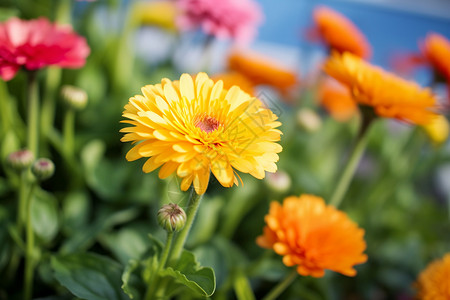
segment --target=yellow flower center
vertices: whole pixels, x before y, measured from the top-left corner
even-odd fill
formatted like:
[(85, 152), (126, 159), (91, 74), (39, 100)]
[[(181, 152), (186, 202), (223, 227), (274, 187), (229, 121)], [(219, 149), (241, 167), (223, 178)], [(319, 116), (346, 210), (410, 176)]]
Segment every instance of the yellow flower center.
[(220, 126), (220, 122), (216, 119), (212, 117), (205, 113), (204, 113), (197, 115), (194, 119), (194, 126), (201, 129), (203, 131), (207, 133), (210, 133), (214, 131)]

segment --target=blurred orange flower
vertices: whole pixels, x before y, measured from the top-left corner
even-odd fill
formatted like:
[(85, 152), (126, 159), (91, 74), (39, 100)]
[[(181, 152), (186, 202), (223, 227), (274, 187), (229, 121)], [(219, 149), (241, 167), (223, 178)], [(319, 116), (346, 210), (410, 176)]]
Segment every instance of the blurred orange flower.
[(448, 253), (441, 259), (436, 260), (429, 264), (425, 270), (420, 274), (416, 283), (416, 286), (418, 290), (418, 299), (425, 300), (445, 300), (450, 299), (450, 253)]
[(343, 15), (325, 6), (319, 6), (314, 11), (313, 15), (316, 26), (315, 29), (320, 37), (330, 48), (339, 52), (349, 52), (354, 54), (363, 58), (367, 58), (371, 56), (371, 47), (365, 36), (362, 33), (356, 26), (356, 25)]
[(438, 73), (442, 76), (448, 81), (450, 80), (450, 41), (442, 35), (435, 33), (431, 33), (426, 36), (424, 43), (422, 45), (422, 52), (426, 59)]
[(225, 89), (229, 89), (233, 86), (236, 85), (240, 87), (240, 89), (247, 93), (251, 95), (254, 95), (254, 86), (253, 84), (248, 78), (241, 74), (237, 72), (227, 72), (223, 73), (217, 74), (210, 78), (214, 81), (222, 80)]
[(286, 93), (298, 83), (298, 77), (296, 73), (274, 61), (270, 58), (250, 51), (241, 51), (235, 50), (229, 56), (228, 61), (229, 69), (242, 74), (250, 80), (253, 85), (267, 85), (275, 88), (284, 94)]
[(416, 124), (423, 125), (430, 123), (437, 115), (435, 111), (437, 107), (437, 101), (429, 88), (422, 88), (416, 83), (402, 79), (364, 61), (360, 58), (348, 52), (341, 54), (334, 52), (324, 65), (324, 70), (330, 75), (345, 85), (350, 89), (353, 98), (360, 105), (373, 107), (377, 115), (384, 117), (394, 118)]
[(357, 104), (355, 100), (353, 99), (349, 90), (346, 86), (344, 86), (335, 80), (329, 78), (320, 82), (319, 91), (319, 99), (321, 104), (332, 116), (332, 117), (338, 121), (345, 122), (352, 118), (358, 111)]
[(263, 235), (257, 238), (257, 244), (262, 247), (272, 249), (278, 254), (283, 256), (283, 263), (288, 267), (296, 265), (298, 274), (306, 276), (323, 277), (327, 269), (349, 276), (356, 276), (354, 265), (366, 262), (368, 256), (362, 253), (367, 246), (363, 238), (364, 230), (358, 227), (356, 223), (350, 220), (345, 213), (332, 206), (327, 206), (322, 198), (311, 195), (302, 195), (299, 197), (291, 196), (285, 199), (282, 204), (275, 201), (271, 203), (269, 213), (265, 218), (266, 224)]

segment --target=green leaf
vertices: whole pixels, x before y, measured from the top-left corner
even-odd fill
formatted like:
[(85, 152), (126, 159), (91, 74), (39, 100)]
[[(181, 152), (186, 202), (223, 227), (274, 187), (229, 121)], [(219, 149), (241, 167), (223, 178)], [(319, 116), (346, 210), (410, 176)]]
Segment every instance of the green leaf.
[(143, 282), (134, 272), (139, 269), (140, 265), (139, 261), (135, 260), (130, 260), (125, 269), (122, 275), (122, 281), (123, 283), (121, 287), (124, 292), (132, 299), (139, 299), (142, 292), (145, 288), (145, 284)]
[(34, 196), (34, 200), (31, 205), (31, 219), (33, 228), (37, 236), (46, 242), (50, 242), (55, 236), (58, 232), (59, 227), (58, 212), (58, 206), (56, 198), (52, 195), (42, 190), (37, 190)]
[(122, 269), (121, 265), (107, 257), (91, 253), (75, 253), (77, 254), (61, 255), (52, 257), (51, 264), (56, 280), (62, 285), (68, 289), (71, 293), (80, 298), (90, 300), (122, 300), (130, 298), (120, 289)]
[(234, 280), (233, 284), (236, 295), (238, 300), (255, 300), (255, 297), (253, 293), (252, 289), (248, 280), (244, 273), (241, 271), (237, 271)]
[(64, 227), (68, 232), (72, 232), (78, 230), (87, 224), (91, 210), (89, 198), (88, 194), (84, 192), (72, 192), (65, 198), (62, 204)]
[[(198, 294), (205, 296), (210, 296), (214, 293), (216, 285), (214, 272), (212, 268), (206, 267), (200, 267), (198, 262), (196, 261), (193, 253), (185, 250), (182, 254), (177, 264), (174, 268), (170, 267), (161, 271), (160, 276), (168, 276), (174, 278), (176, 283), (183, 285)], [(176, 288), (169, 288), (166, 290), (173, 290)]]

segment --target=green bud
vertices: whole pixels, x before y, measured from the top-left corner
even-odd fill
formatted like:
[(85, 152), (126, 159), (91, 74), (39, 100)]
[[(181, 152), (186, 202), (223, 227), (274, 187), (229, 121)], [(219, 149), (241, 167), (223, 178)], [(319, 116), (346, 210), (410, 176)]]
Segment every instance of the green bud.
[(17, 171), (21, 171), (26, 169), (30, 167), (34, 160), (34, 157), (33, 152), (29, 151), (31, 150), (29, 150), (25, 149), (21, 150), (10, 153), (8, 157), (7, 156), (7, 161), (8, 165), (12, 167), (13, 169)]
[(41, 158), (37, 160), (36, 160), (33, 165), (31, 169), (32, 172), (35, 177), (40, 181), (41, 181), (45, 180), (49, 178), (53, 175), (55, 167), (52, 161), (46, 158)]
[(164, 205), (158, 212), (157, 216), (159, 225), (167, 231), (170, 232), (175, 232), (179, 231), (184, 227), (186, 220), (186, 215), (183, 209), (176, 204), (170, 203), (171, 204)]
[(75, 110), (82, 110), (87, 104), (88, 97), (86, 92), (84, 90), (74, 86), (68, 85), (64, 85), (61, 90), (61, 95), (63, 99), (68, 106), (69, 107)]

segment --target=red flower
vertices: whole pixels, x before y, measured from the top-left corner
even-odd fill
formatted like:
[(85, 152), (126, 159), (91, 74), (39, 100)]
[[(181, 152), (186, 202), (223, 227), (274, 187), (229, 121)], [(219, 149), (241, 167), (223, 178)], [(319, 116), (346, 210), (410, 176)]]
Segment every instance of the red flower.
[(5, 80), (11, 80), (22, 66), (28, 70), (36, 70), (51, 65), (68, 68), (78, 68), (83, 66), (90, 50), (84, 38), (74, 33), (71, 27), (67, 25), (60, 26), (52, 23), (45, 18), (41, 18), (34, 20), (21, 20), (17, 18), (12, 18), (7, 21), (0, 24), (0, 77)]

